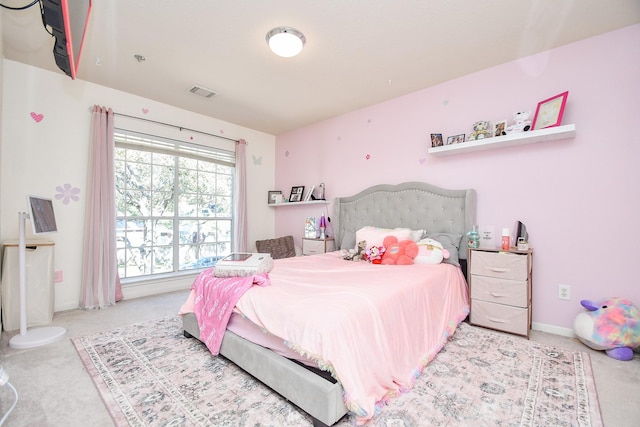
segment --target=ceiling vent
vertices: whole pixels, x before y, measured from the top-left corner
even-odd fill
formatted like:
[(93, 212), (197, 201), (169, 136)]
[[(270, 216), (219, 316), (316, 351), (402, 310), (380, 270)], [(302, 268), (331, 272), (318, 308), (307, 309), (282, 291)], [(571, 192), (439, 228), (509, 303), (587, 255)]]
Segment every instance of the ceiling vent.
[(211, 98), (217, 95), (218, 94), (214, 91), (203, 86), (199, 85), (193, 85), (188, 91), (192, 93), (206, 98)]

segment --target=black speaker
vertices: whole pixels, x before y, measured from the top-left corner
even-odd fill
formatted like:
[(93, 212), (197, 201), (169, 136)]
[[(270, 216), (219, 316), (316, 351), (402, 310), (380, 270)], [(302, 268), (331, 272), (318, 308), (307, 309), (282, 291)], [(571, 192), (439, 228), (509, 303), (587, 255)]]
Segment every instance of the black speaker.
[(519, 238), (524, 238), (524, 242), (528, 242), (529, 238), (528, 237), (528, 233), (525, 225), (521, 221), (517, 221), (515, 225), (516, 235), (515, 237), (516, 239), (514, 246), (517, 246), (517, 241), (518, 243)]

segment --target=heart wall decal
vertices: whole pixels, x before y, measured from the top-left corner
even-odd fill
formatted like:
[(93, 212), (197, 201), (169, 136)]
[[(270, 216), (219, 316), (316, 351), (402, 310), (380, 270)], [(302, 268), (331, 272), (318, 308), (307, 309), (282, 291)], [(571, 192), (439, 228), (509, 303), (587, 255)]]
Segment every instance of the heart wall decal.
[(30, 115), (33, 120), (38, 123), (43, 120), (44, 116), (43, 114), (39, 114), (34, 112), (31, 112)]

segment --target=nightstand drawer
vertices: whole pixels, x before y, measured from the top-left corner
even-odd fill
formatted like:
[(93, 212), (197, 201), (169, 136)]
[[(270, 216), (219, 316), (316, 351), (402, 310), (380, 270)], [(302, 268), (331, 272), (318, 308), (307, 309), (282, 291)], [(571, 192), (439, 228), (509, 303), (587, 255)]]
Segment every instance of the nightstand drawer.
[(474, 275), (516, 280), (528, 280), (527, 261), (527, 256), (510, 253), (492, 252), (474, 251), (471, 264), (471, 274)]
[(333, 239), (324, 239), (326, 240), (319, 239), (315, 239), (303, 238), (302, 254), (305, 255), (323, 254), (327, 252), (331, 252), (335, 250), (335, 244)]
[(494, 278), (483, 276), (471, 275), (471, 298), (473, 299), (526, 308), (529, 304), (528, 299), (528, 281), (514, 280)]
[(471, 305), (470, 323), (503, 331), (523, 335), (528, 335), (528, 329), (529, 325), (528, 320), (528, 308), (522, 308), (503, 305), (484, 301), (472, 300)]

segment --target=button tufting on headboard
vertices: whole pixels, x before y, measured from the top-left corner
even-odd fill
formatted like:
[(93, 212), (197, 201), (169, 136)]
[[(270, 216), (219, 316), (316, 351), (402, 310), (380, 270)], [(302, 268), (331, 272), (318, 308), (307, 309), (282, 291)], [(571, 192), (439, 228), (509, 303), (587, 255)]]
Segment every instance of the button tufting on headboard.
[(333, 220), (336, 243), (338, 248), (345, 232), (354, 232), (366, 225), (388, 228), (405, 227), (416, 229), (423, 229), (430, 233), (442, 233), (459, 234), (463, 236), (460, 245), (459, 256), (462, 260), (467, 258), (466, 233), (476, 222), (476, 197), (475, 190), (453, 190), (443, 189), (426, 183), (410, 182), (396, 185), (380, 185), (369, 188), (353, 196), (335, 199)]

